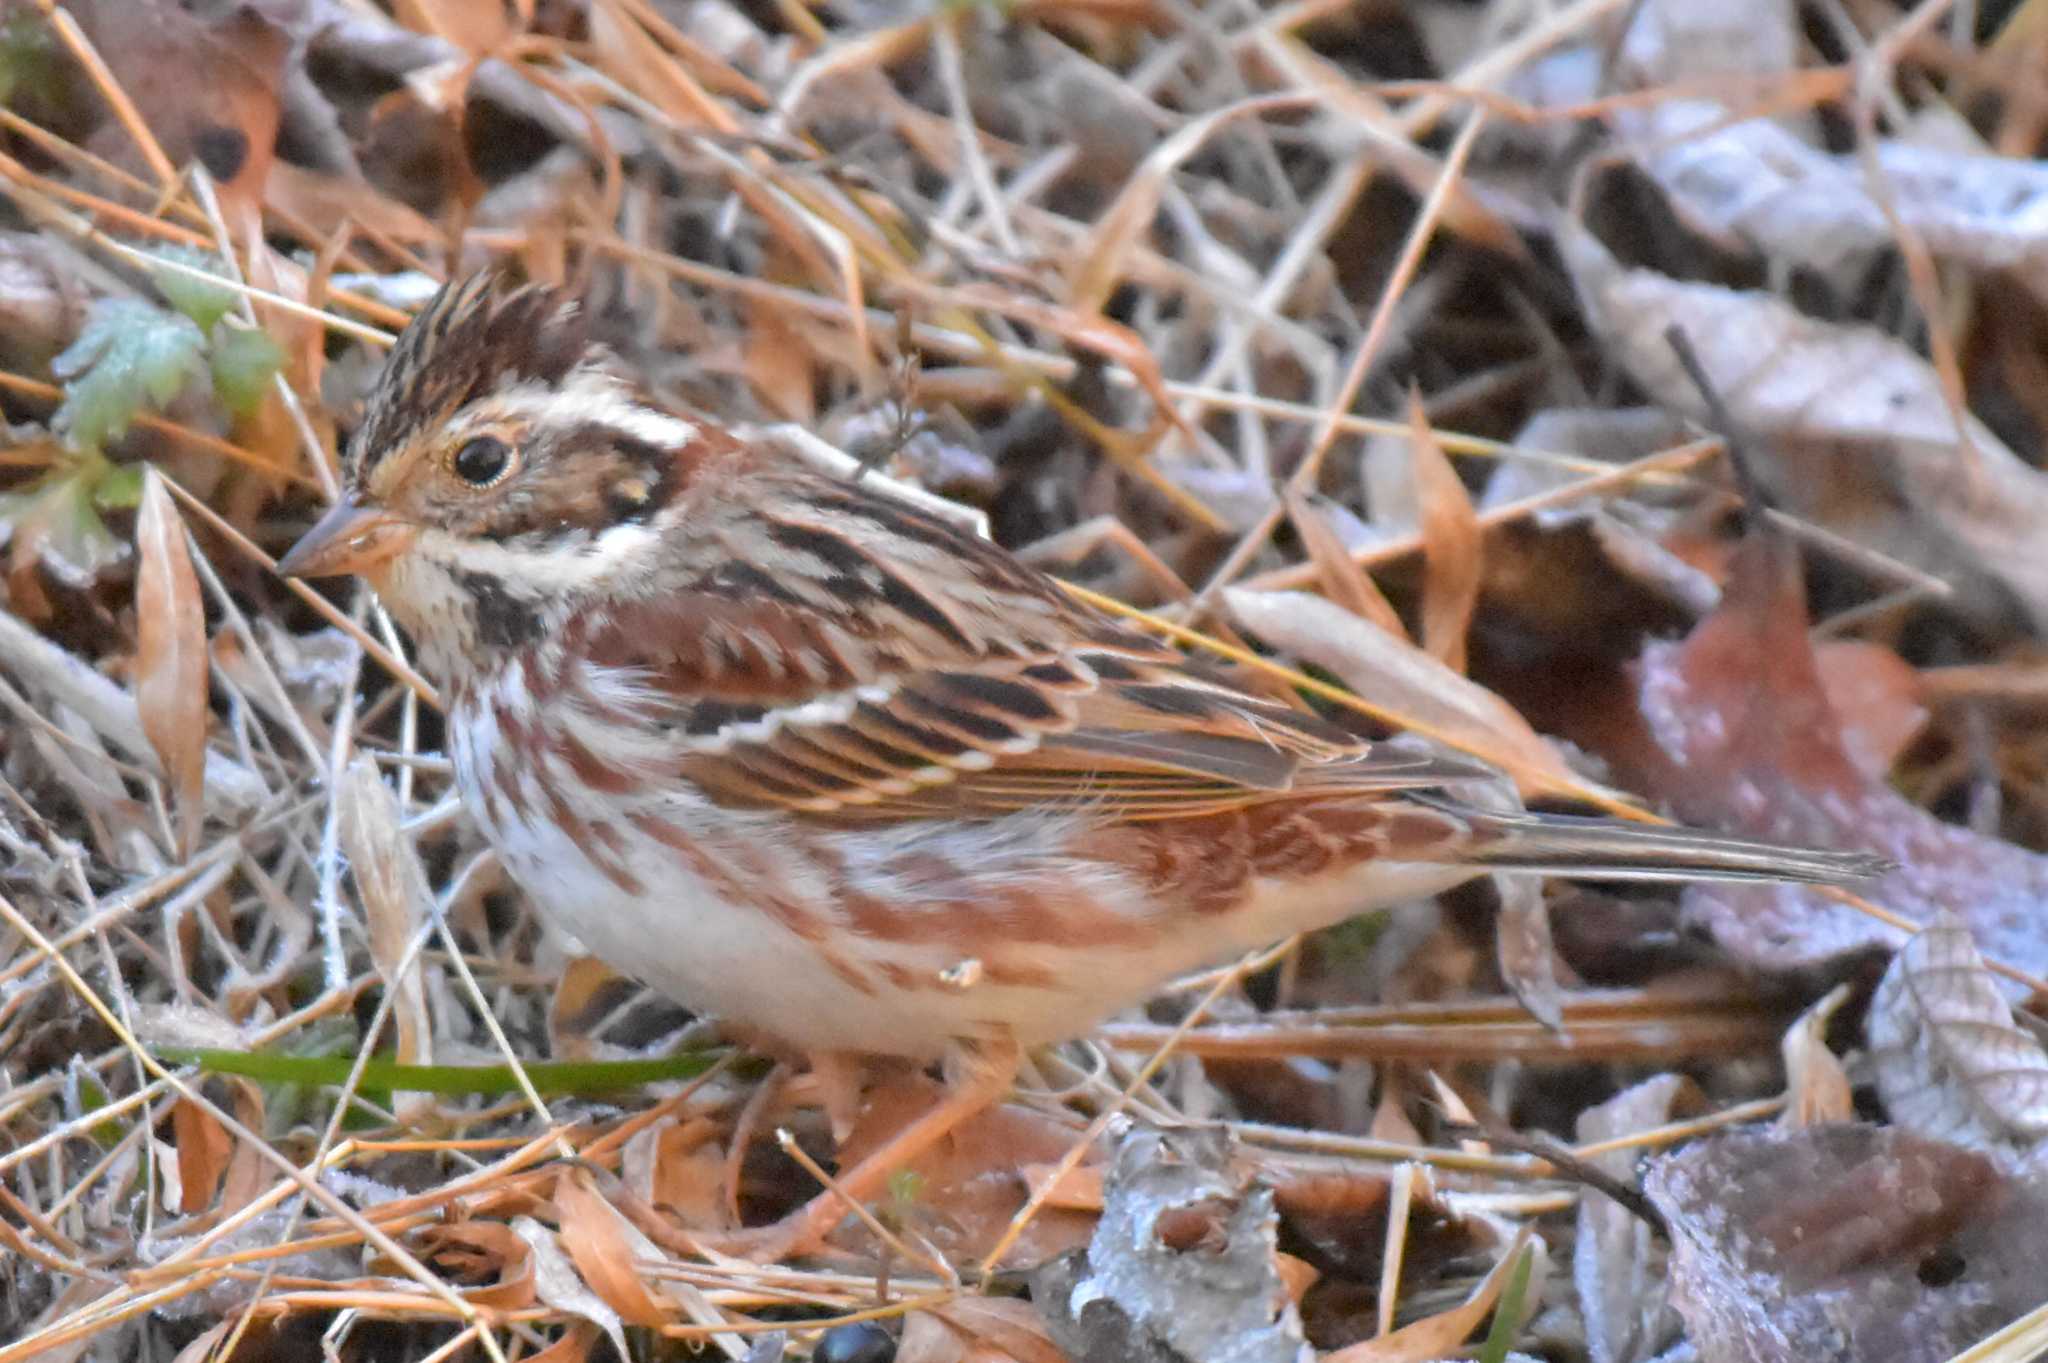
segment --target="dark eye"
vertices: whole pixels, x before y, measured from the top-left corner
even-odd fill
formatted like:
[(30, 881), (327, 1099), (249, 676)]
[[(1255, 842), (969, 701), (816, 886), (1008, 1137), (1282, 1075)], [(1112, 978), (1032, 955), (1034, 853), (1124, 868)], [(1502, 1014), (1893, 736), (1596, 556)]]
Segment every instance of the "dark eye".
[(453, 458), (453, 467), (458, 476), (470, 484), (480, 487), (489, 486), (505, 473), (510, 459), (510, 450), (503, 441), (489, 436), (472, 439), (459, 449)]

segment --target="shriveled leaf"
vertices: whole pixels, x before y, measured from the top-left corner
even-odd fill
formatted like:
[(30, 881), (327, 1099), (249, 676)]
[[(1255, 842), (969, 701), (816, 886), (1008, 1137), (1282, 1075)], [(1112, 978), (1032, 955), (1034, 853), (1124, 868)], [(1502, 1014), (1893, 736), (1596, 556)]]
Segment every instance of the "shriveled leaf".
[(204, 332), (189, 318), (135, 299), (109, 298), (95, 304), (80, 337), (51, 363), (54, 374), (67, 380), (65, 400), (52, 419), (52, 426), (72, 449), (95, 451), (122, 435), (146, 404), (163, 407), (203, 372)]
[(1407, 640), (1406, 627), (1364, 568), (1353, 558), (1342, 538), (1312, 497), (1290, 486), (1286, 491), (1289, 518), (1318, 573), (1323, 595), (1349, 612), (1366, 619), (1394, 637)]
[(349, 863), (367, 925), (371, 954), (388, 988), (397, 992), (398, 1060), (407, 1064), (432, 1062), (432, 1031), (426, 1008), (425, 992), (417, 957), (407, 969), (404, 961), (411, 942), (432, 911), (431, 891), (414, 846), (403, 830), (396, 801), (371, 757), (359, 754), (346, 769), (336, 794), (339, 837)]
[(223, 328), (215, 337), (209, 356), (214, 393), (228, 411), (237, 416), (246, 416), (256, 408), (271, 390), (271, 380), (280, 370), (285, 358), (282, 348), (265, 332), (247, 328)]
[(1305, 593), (1229, 589), (1224, 593), (1231, 613), (1243, 628), (1298, 658), (1335, 673), (1390, 722), (1486, 760), (1511, 775), (1525, 795), (1607, 795), (1572, 771), (1558, 751), (1497, 695), (1449, 669), (1413, 645), (1319, 597)]
[(444, 1275), (471, 1303), (490, 1309), (518, 1311), (536, 1302), (534, 1261), (530, 1247), (509, 1225), (498, 1221), (469, 1219), (423, 1226), (415, 1235), (423, 1259)]
[(1421, 616), (1422, 647), (1456, 673), (1465, 672), (1467, 636), (1477, 604), (1482, 574), (1483, 537), (1469, 494), (1433, 434), (1417, 393), (1411, 392), (1409, 405), (1410, 449), (1423, 544), (1425, 572)]
[(2048, 1256), (2048, 1191), (2036, 1176), (2014, 1176), (1983, 1155), (1893, 1129), (1857, 1123), (1796, 1129), (1767, 1129), (1720, 1134), (1655, 1162), (1645, 1189), (1668, 1221), (1673, 1241), (1671, 1294), (1703, 1363), (1939, 1363), (2036, 1305), (2041, 1299), (2040, 1266)]
[(1789, 1126), (1810, 1126), (1849, 1121), (1853, 1116), (1853, 1096), (1846, 1068), (1825, 1042), (1830, 1021), (1850, 995), (1847, 985), (1838, 986), (1806, 1011), (1789, 1028), (1780, 1045), (1786, 1071), (1787, 1107), (1782, 1121)]
[(1870, 1053), (1880, 1095), (1892, 1120), (1907, 1131), (1979, 1149), (2034, 1148), (2048, 1133), (2048, 1055), (2033, 1035), (2021, 1029), (1979, 954), (1968, 929), (1956, 915), (1944, 912), (1907, 942), (1894, 957), (1872, 1001), (1867, 1026)]
[(605, 1332), (620, 1358), (630, 1358), (619, 1314), (585, 1284), (554, 1231), (528, 1215), (515, 1216), (511, 1227), (530, 1249), (534, 1266), (534, 1289), (540, 1301), (551, 1309), (580, 1318)]
[(1118, 1149), (1106, 1187), (1104, 1212), (1087, 1249), (1052, 1259), (1035, 1272), (1033, 1299), (1057, 1344), (1075, 1358), (1182, 1357), (1256, 1363), (1304, 1363), (1312, 1356), (1275, 1264), (1276, 1215), (1272, 1188), (1250, 1182), (1230, 1167), (1228, 1140), (1219, 1130), (1189, 1128), (1168, 1132), (1138, 1127), (1127, 1134)]
[(210, 670), (201, 589), (189, 557), (184, 522), (158, 474), (152, 469), (146, 476), (135, 528), (139, 565), (136, 586), (136, 700), (141, 724), (168, 777), (177, 814), (181, 856), (190, 854), (205, 812), (205, 768)]

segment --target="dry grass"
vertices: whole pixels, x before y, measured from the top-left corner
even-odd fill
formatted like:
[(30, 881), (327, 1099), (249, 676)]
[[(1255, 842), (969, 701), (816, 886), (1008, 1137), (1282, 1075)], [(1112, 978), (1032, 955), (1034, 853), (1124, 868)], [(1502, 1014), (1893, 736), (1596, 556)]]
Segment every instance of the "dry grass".
[[(1826, 291), (1841, 280), (1674, 210), (1656, 154), (1757, 116), (1820, 117), (1852, 166), (1947, 110), (2009, 159), (2037, 155), (2045, 111), (2026, 73), (2034, 4), (1997, 31), (1958, 28), (1941, 6), (1818, 5), (1792, 64), (1764, 78), (1666, 69), (1620, 42), (1628, 0), (1533, 6), (1050, 0), (1011, 7), (623, 1), (253, 5), (253, 17), (110, 0), (17, 9), (0, 39), (1, 317), (5, 576), (0, 623), (0, 1363), (35, 1357), (382, 1358), (662, 1356), (785, 1330), (800, 1353), (840, 1323), (905, 1319), (903, 1356), (1058, 1358), (1012, 1269), (1087, 1237), (1114, 1120), (1223, 1122), (1278, 1201), (1311, 1341), (1351, 1359), (1439, 1356), (1480, 1327), (1528, 1230), (1541, 1262), (1514, 1347), (1565, 1360), (1599, 1355), (1565, 1264), (1586, 1226), (1584, 1161), (1664, 1149), (1814, 1101), (1778, 1057), (1817, 976), (1740, 970), (1682, 936), (1670, 897), (1570, 898), (1501, 916), (1480, 896), (1343, 929), (1181, 985), (1084, 1046), (1044, 1058), (1015, 1108), (962, 1143), (951, 1172), (991, 1172), (995, 1196), (908, 1181), (821, 1262), (765, 1265), (705, 1248), (732, 1176), (758, 1219), (829, 1179), (816, 1096), (803, 1082), (761, 1099), (764, 1066), (566, 950), (498, 871), (456, 806), (431, 687), (373, 601), (277, 580), (272, 559), (336, 488), (334, 454), (381, 350), (436, 278), (489, 259), (586, 289), (609, 340), (662, 392), (745, 421), (794, 423), (988, 513), (994, 534), (1087, 592), (1369, 723), (1416, 729), (1499, 764), (1531, 796), (1652, 818), (1610, 775), (1537, 731), (1599, 747), (1571, 692), (1605, 695), (1647, 637), (1691, 628), (1727, 581), (1733, 498), (1712, 433), (1529, 439), (1542, 413), (1688, 405), (1643, 370), (1646, 331), (1572, 234), (1691, 281)], [(2026, 847), (2047, 845), (2036, 608), (2020, 559), (2036, 522), (1994, 523), (2041, 448), (2043, 304), (1927, 221), (1913, 192), (1870, 190), (1893, 245), (1827, 301), (1917, 346), (1938, 413), (2018, 452), (1948, 445), (1894, 510), (1854, 478), (1813, 491), (1784, 450), (1850, 436), (1744, 405), (1807, 561), (1820, 638), (1850, 635), (1902, 657), (1921, 718), (1887, 758), (1910, 801)], [(184, 376), (97, 441), (78, 438), (80, 365), (50, 367), (103, 297), (161, 303), (192, 274), (228, 289)], [(1667, 1070), (1688, 1076), (1694, 1103), (1569, 1150), (1574, 1123), (1627, 1085)], [(1380, 630), (1331, 641), (1277, 613), (1253, 632), (1232, 593), (1315, 592)], [(276, 344), (249, 400), (232, 405), (216, 358), (249, 331)], [(1691, 130), (1615, 130), (1691, 98), (1724, 107)], [(2036, 987), (2044, 959), (2001, 937), (1990, 967)], [(1923, 917), (1872, 898), (1856, 907), (1909, 931)], [(746, 1160), (725, 1154), (736, 1124), (762, 1118)]]

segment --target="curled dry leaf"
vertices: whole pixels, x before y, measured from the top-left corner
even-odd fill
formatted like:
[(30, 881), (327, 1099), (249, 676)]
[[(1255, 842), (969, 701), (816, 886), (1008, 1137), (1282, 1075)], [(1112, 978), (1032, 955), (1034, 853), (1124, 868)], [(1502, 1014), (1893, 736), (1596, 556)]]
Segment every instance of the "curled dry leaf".
[(395, 1015), (398, 1026), (398, 1060), (407, 1064), (432, 1063), (431, 1028), (418, 957), (401, 972), (412, 939), (428, 920), (432, 905), (431, 891), (412, 842), (403, 832), (396, 801), (370, 757), (358, 754), (347, 767), (336, 796), (339, 838), (354, 878), (368, 930), (371, 954), (388, 988), (397, 992)]
[(1298, 658), (1334, 672), (1390, 722), (1486, 760), (1511, 775), (1524, 795), (1609, 800), (1614, 796), (1575, 774), (1560, 753), (1499, 696), (1453, 671), (1412, 644), (1322, 598), (1306, 593), (1228, 589), (1224, 595), (1231, 613), (1243, 628)]
[(518, 1310), (534, 1304), (536, 1298), (534, 1258), (530, 1246), (507, 1224), (493, 1220), (467, 1219), (457, 1221), (426, 1224), (416, 1233), (423, 1259), (454, 1284), (466, 1299), (479, 1307), (497, 1310)]
[(565, 1252), (554, 1231), (530, 1216), (520, 1215), (511, 1222), (515, 1232), (529, 1247), (534, 1267), (534, 1290), (540, 1301), (551, 1309), (590, 1323), (605, 1333), (621, 1358), (630, 1358), (619, 1314), (584, 1283), (569, 1255)]
[(1889, 1128), (1839, 1124), (1795, 1130), (1769, 1129), (1719, 1135), (1656, 1162), (1645, 1189), (1668, 1221), (1673, 1245), (1671, 1294), (1703, 1363), (1938, 1363), (2040, 1303), (2040, 1265), (2048, 1255), (2048, 1190), (2036, 1176), (2004, 1170), (1984, 1155)]
[(560, 1239), (583, 1282), (628, 1324), (658, 1329), (670, 1318), (643, 1281), (635, 1260), (662, 1261), (666, 1257), (596, 1190), (586, 1169), (567, 1169), (556, 1182), (552, 1197), (560, 1222)]
[(1483, 535), (1468, 492), (1431, 431), (1418, 394), (1411, 392), (1409, 406), (1411, 464), (1419, 511), (1425, 570), (1421, 614), (1423, 650), (1457, 673), (1465, 672), (1467, 636), (1477, 605), (1482, 576)]
[(1880, 1096), (1894, 1122), (1909, 1131), (1974, 1148), (2034, 1148), (2048, 1133), (2048, 1054), (2031, 1034), (2021, 1030), (1978, 952), (1967, 927), (1954, 914), (1942, 913), (1897, 952), (1873, 999), (1867, 1024), (1869, 1047)]
[(1274, 1259), (1277, 1224), (1273, 1190), (1246, 1180), (1230, 1168), (1228, 1136), (1218, 1128), (1188, 1128), (1169, 1132), (1134, 1127), (1119, 1145), (1106, 1186), (1103, 1214), (1087, 1249), (1055, 1257), (1035, 1271), (1033, 1297), (1056, 1343), (1079, 1363), (1104, 1363), (1132, 1358), (1181, 1357), (1196, 1363), (1309, 1363), (1312, 1355)]
[(2039, 527), (2048, 521), (2048, 478), (2024, 462), (1976, 417), (1953, 411), (1932, 368), (1907, 346), (1874, 328), (1816, 321), (1772, 295), (1671, 279), (1654, 271), (1624, 268), (1585, 230), (1564, 222), (1557, 238), (1605, 348), (1654, 398), (1678, 411), (1704, 416), (1698, 392), (1663, 336), (1668, 325), (1681, 324), (1738, 428), (1753, 434), (1758, 474), (1785, 506), (1863, 544), (1926, 570), (1959, 588), (1960, 603), (1990, 617), (2005, 608), (2001, 590), (2010, 593), (2037, 628), (2048, 623), (2048, 557), (2035, 551)]
[(204, 813), (209, 682), (208, 651), (200, 587), (189, 557), (184, 523), (154, 468), (147, 471), (135, 527), (139, 562), (136, 590), (137, 633), (136, 702), (142, 728), (168, 776), (177, 813), (180, 855), (188, 855), (194, 847)]
[(1497, 962), (1505, 984), (1531, 1015), (1554, 1030), (1563, 1031), (1562, 993), (1557, 973), (1557, 958), (1541, 876), (1500, 872), (1491, 876), (1501, 902), (1496, 935)]
[(1810, 1126), (1849, 1121), (1853, 1115), (1853, 1094), (1846, 1070), (1826, 1043), (1826, 1031), (1833, 1017), (1851, 993), (1847, 985), (1839, 985), (1797, 1018), (1780, 1043), (1786, 1072), (1787, 1104), (1782, 1121), (1786, 1126)]

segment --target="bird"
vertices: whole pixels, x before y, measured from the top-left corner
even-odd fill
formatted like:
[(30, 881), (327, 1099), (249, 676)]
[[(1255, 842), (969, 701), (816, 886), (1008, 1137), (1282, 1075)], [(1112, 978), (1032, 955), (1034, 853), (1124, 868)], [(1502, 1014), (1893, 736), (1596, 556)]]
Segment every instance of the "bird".
[[(1855, 881), (1883, 870), (1876, 858), (1604, 818), (1503, 810), (1470, 794), (1498, 773), (1464, 756), (1364, 738), (1096, 607), (975, 530), (872, 479), (830, 470), (718, 418), (658, 401), (594, 335), (589, 311), (573, 292), (484, 269), (444, 286), (396, 340), (342, 457), (342, 495), (277, 564), (285, 576), (360, 576), (402, 627), (446, 704), (446, 744), (462, 806), (536, 909), (610, 966), (768, 1046), (842, 1077), (869, 1056), (948, 1063), (949, 1094), (839, 1180), (850, 1197), (880, 1190), (890, 1173), (1007, 1091), (1028, 1049), (1077, 1037), (1179, 974), (1502, 869), (1591, 878)], [(789, 1245), (814, 1243), (845, 1209), (825, 1195), (792, 1216)]]

